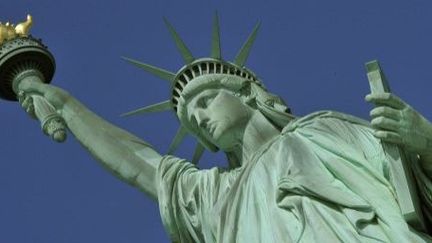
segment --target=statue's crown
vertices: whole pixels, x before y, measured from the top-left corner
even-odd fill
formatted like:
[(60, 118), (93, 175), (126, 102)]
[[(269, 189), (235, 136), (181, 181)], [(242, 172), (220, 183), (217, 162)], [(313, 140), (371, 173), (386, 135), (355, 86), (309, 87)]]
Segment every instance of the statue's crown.
[[(214, 18), (213, 25), (211, 49), (210, 57), (196, 59), (189, 50), (171, 24), (164, 18), (165, 23), (172, 37), (186, 64), (175, 73), (129, 58), (123, 57), (127, 61), (161, 78), (169, 81), (171, 85), (171, 98), (165, 101), (128, 112), (122, 116), (128, 116), (153, 112), (172, 110), (177, 113), (180, 97), (181, 99), (183, 91), (188, 84), (199, 77), (211, 74), (221, 74), (229, 76), (237, 76), (261, 86), (261, 82), (253, 72), (244, 67), (246, 61), (259, 28), (259, 22), (255, 27), (250, 35), (232, 62), (224, 61), (221, 56), (219, 22), (217, 13)], [(187, 133), (185, 126), (181, 126), (170, 146), (168, 153), (172, 153), (177, 147)], [(199, 142), (192, 162), (197, 162), (203, 151), (204, 147)]]
[(213, 74), (221, 74), (238, 76), (260, 85), (261, 84), (254, 73), (244, 67), (238, 65), (234, 63), (226, 62), (220, 59), (208, 58), (200, 58), (185, 66), (178, 71), (174, 79), (174, 84), (172, 90), (172, 97), (171, 101), (174, 111), (177, 112), (178, 101), (181, 95), (183, 90), (187, 85), (190, 82), (196, 78), (204, 75)]

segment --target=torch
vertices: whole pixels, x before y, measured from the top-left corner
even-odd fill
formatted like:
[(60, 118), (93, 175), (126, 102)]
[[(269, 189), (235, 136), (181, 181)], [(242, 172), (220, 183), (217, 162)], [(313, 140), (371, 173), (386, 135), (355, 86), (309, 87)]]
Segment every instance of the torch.
[[(28, 34), (33, 21), (31, 16), (27, 14), (27, 20), (15, 26), (8, 22), (5, 24), (0, 23), (0, 98), (9, 101), (18, 101), (19, 96), (22, 96), (23, 92), (19, 88), (20, 84), (27, 82), (51, 83), (55, 70), (55, 62), (54, 58), (40, 39), (35, 38)], [(66, 126), (62, 117), (58, 114), (53, 106), (42, 96), (35, 94), (26, 94), (33, 100), (34, 110), (37, 119), (40, 121), (43, 132), (57, 142), (63, 142), (66, 138)]]

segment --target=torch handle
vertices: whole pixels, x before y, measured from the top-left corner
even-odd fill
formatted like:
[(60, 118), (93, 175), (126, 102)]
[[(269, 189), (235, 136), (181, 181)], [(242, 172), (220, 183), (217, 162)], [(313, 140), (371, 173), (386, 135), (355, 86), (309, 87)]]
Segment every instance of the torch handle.
[(43, 97), (39, 95), (30, 95), (32, 98), (36, 116), (41, 123), (41, 127), (44, 133), (45, 134), (50, 137), (57, 142), (64, 142), (66, 138), (66, 127), (65, 123), (63, 119), (56, 111), (54, 107)]

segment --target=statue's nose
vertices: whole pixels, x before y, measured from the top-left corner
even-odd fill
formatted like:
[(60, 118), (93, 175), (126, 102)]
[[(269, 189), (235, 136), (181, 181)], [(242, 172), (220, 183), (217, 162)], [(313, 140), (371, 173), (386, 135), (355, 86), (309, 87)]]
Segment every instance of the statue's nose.
[(201, 109), (198, 109), (196, 112), (195, 116), (197, 123), (198, 126), (202, 128), (206, 128), (208, 123), (209, 119), (205, 112)]

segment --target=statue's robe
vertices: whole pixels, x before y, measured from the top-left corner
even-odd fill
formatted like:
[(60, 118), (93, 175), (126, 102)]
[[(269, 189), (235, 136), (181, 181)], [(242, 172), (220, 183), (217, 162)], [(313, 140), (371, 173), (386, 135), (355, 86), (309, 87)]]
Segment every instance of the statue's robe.
[[(158, 195), (160, 210), (165, 227), (174, 242), (221, 242), (225, 243), (242, 242), (250, 243), (259, 242), (269, 243), (284, 242), (432, 242), (431, 237), (412, 228), (405, 222), (401, 214), (390, 179), (389, 165), (378, 139), (374, 137), (368, 123), (360, 119), (344, 114), (324, 111), (311, 114), (292, 122), (282, 130), (281, 134), (267, 143), (257, 150), (250, 161), (245, 161), (241, 167), (229, 170), (214, 168), (207, 170), (200, 170), (187, 161), (171, 156), (165, 156), (159, 165), (157, 178), (160, 188)], [(429, 178), (422, 173), (420, 180), (424, 182), (421, 187), (423, 195), (432, 195)], [(430, 201), (422, 205), (432, 209)]]

